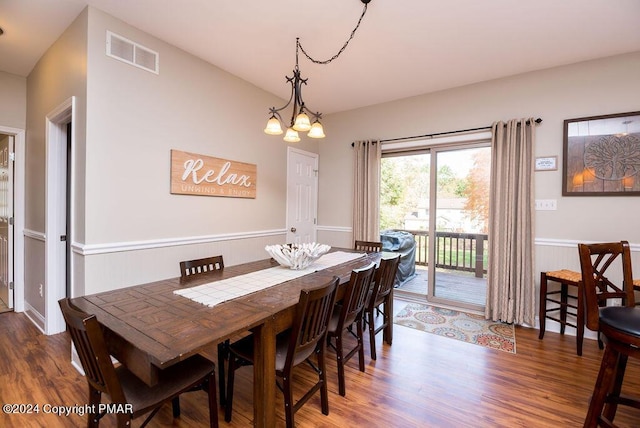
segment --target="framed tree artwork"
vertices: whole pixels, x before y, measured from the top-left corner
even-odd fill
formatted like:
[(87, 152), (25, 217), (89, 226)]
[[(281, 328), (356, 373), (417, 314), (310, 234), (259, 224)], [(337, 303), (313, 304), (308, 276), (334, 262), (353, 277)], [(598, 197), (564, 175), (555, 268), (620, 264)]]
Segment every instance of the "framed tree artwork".
[(563, 196), (640, 196), (640, 112), (625, 113), (570, 119), (564, 121), (563, 168)]

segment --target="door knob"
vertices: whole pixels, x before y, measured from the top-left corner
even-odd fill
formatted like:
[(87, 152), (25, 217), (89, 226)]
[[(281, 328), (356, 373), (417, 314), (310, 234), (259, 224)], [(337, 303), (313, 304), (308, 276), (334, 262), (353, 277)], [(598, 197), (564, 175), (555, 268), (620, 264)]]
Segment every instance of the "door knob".
[(297, 229), (295, 227), (291, 227), (290, 231), (293, 233), (295, 233)]

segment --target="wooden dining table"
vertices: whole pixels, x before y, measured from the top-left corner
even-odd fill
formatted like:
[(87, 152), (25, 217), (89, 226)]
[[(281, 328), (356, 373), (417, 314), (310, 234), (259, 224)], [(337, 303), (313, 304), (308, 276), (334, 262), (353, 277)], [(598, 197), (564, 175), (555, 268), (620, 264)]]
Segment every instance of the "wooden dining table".
[[(178, 289), (187, 288), (279, 266), (272, 258), (233, 266), (207, 274), (199, 275), (188, 281), (173, 278), (95, 294), (73, 298), (72, 303), (88, 313), (95, 314), (104, 330), (110, 353), (149, 386), (157, 383), (160, 371), (201, 351), (206, 348), (250, 331), (253, 332), (255, 349), (254, 364), (254, 425), (258, 427), (271, 427), (275, 425), (275, 338), (277, 333), (285, 330), (291, 326), (300, 291), (317, 287), (338, 276), (342, 286), (349, 281), (351, 271), (380, 260), (381, 253), (368, 253), (354, 260), (308, 274), (268, 288), (210, 307), (173, 293)], [(343, 287), (338, 288), (339, 297)]]

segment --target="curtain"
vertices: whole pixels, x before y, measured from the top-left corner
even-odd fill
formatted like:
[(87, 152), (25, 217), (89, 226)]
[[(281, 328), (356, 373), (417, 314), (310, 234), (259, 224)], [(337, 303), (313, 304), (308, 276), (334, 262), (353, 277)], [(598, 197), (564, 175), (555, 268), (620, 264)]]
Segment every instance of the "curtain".
[(533, 180), (535, 123), (533, 118), (509, 120), (506, 124), (498, 121), (492, 125), (492, 161), (490, 189), (491, 198), (489, 213), (489, 259), (487, 281), (487, 299), (485, 313), (486, 318), (510, 323), (535, 325), (534, 235), (534, 185)]
[(354, 142), (354, 187), (353, 192), (354, 196), (353, 215), (353, 240), (380, 241), (379, 228), (379, 193), (381, 146), (380, 142), (368, 140), (370, 141), (360, 141)]

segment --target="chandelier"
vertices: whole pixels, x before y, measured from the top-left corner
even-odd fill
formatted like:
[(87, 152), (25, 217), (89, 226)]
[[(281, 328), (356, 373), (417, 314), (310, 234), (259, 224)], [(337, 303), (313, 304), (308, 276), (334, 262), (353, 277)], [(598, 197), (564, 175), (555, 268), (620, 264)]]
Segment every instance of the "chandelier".
[(327, 60), (321, 61), (312, 58), (304, 49), (300, 42), (299, 38), (296, 38), (296, 49), (295, 64), (292, 77), (286, 76), (286, 80), (291, 86), (291, 94), (286, 104), (280, 108), (272, 107), (269, 109), (270, 117), (264, 130), (265, 133), (271, 135), (279, 135), (283, 134), (283, 127), (285, 123), (280, 113), (292, 104), (292, 111), (290, 120), (286, 126), (286, 132), (283, 139), (287, 142), (300, 142), (299, 132), (307, 132), (307, 136), (311, 138), (324, 138), (325, 136), (323, 127), (320, 121), (322, 114), (319, 112), (313, 112), (307, 107), (302, 97), (302, 86), (307, 84), (307, 79), (302, 78), (298, 63), (299, 50), (312, 62), (316, 64), (328, 64), (338, 57), (346, 48), (349, 43), (353, 38), (367, 10), (367, 5), (372, 0), (360, 0), (364, 5), (362, 13), (355, 28), (353, 29), (349, 38), (335, 55)]

